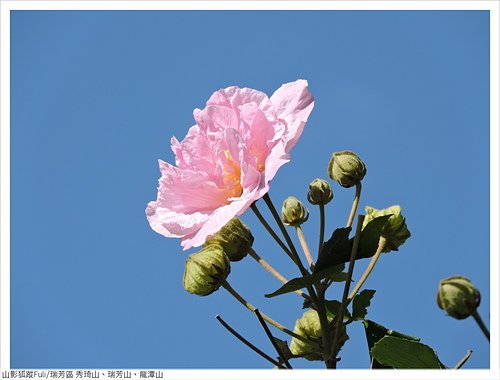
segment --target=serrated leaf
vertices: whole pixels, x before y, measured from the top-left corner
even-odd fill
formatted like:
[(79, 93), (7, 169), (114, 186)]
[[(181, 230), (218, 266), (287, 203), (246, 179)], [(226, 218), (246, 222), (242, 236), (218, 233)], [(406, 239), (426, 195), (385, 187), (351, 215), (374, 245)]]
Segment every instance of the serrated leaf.
[(308, 281), (310, 281), (310, 278), (298, 277), (300, 278), (295, 278), (289, 281), (278, 289), (272, 293), (268, 294), (265, 295), (266, 298), (271, 298), (280, 295), (296, 291), (297, 290), (304, 288), (308, 286)]
[[(371, 350), (375, 344), (377, 342), (385, 336), (393, 336), (415, 341), (419, 341), (419, 338), (400, 333), (396, 331), (387, 328), (373, 321), (369, 320), (363, 320), (364, 327), (367, 340), (368, 350), (370, 353), (370, 358), (372, 358), (371, 354)], [(385, 366), (380, 363), (375, 359), (373, 361), (372, 368), (393, 368), (391, 367)]]
[(334, 231), (330, 239), (324, 243), (323, 247), (313, 270), (313, 274), (316, 274), (326, 269), (341, 263), (346, 263), (349, 259), (351, 248), (351, 244), (349, 240), (350, 227), (346, 228), (339, 228)]
[(313, 274), (311, 282), (316, 283), (320, 281), (324, 278), (334, 275), (341, 272), (345, 269), (345, 264), (343, 263), (341, 264), (334, 265)]
[(377, 361), (383, 365), (397, 369), (440, 369), (444, 367), (438, 358), (434, 350), (426, 345), (416, 341), (393, 336), (385, 336), (377, 342), (371, 350), (371, 354)]
[(392, 214), (391, 214), (378, 217), (369, 222), (363, 229), (361, 235), (359, 249), (357, 255), (357, 259), (372, 257), (375, 253), (377, 249), (381, 233), (383, 228)]
[(354, 297), (353, 302), (352, 314), (355, 320), (362, 320), (366, 318), (367, 312), (367, 308), (371, 305), (371, 300), (376, 291), (374, 290), (365, 289)]
[[(327, 315), (332, 318), (333, 318), (337, 315), (338, 315), (341, 303), (340, 302), (336, 300), (330, 301), (326, 300), (328, 301), (325, 301), (325, 306), (327, 311)], [(349, 319), (352, 317), (346, 307), (346, 309), (344, 312), (344, 320)]]

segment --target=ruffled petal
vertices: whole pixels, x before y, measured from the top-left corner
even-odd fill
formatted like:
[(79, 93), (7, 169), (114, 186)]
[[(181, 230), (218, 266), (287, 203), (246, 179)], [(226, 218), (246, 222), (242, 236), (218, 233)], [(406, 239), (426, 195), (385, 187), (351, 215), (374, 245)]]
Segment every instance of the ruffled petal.
[(184, 214), (175, 212), (158, 206), (158, 203), (153, 201), (148, 203), (146, 210), (146, 215), (151, 228), (156, 232), (167, 237), (183, 237), (192, 233), (200, 229), (203, 224), (208, 220), (209, 214), (198, 212), (191, 214)]
[(286, 144), (286, 152), (289, 152), (297, 142), (301, 135), (308, 118), (314, 106), (314, 100), (307, 88), (308, 84), (306, 80), (297, 80), (297, 81), (285, 84), (278, 89), (271, 97), (271, 101), (275, 108), (277, 117), (284, 120), (287, 125), (287, 129), (285, 133), (284, 140)]

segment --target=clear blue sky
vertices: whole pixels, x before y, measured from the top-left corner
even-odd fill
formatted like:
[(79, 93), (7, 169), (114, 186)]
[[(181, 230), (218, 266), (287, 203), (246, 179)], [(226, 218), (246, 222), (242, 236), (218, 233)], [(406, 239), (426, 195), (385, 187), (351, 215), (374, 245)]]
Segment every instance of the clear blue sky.
[[(213, 318), (218, 314), (262, 349), (274, 353), (255, 317), (222, 290), (206, 298), (190, 295), (181, 288), (184, 263), (189, 252), (183, 252), (178, 241), (155, 234), (148, 225), (144, 211), (147, 203), (156, 197), (159, 158), (173, 163), (169, 142), (172, 136), (182, 139), (193, 122), (192, 110), (203, 106), (212, 92), (230, 85), (252, 87), (270, 94), (283, 83), (306, 78), (317, 102), (302, 137), (292, 152), (293, 160), (279, 170), (269, 193), (278, 206), (289, 194), (305, 200), (309, 182), (317, 177), (326, 178), (326, 168), (331, 152), (348, 149), (359, 153), (368, 167), (361, 204), (381, 208), (400, 203), (413, 237), (397, 252), (383, 256), (365, 287), (377, 289), (368, 317), (397, 331), (417, 336), (435, 349), (445, 365), (452, 366), (470, 349), (475, 350), (466, 367), (489, 368), (489, 346), (472, 319), (456, 321), (435, 306), (438, 280), (456, 274), (468, 276), (482, 292), (481, 314), (489, 325), (489, 13), (485, 11), (378, 11), (172, 12), (14, 11), (11, 20), (11, 366), (27, 368), (269, 368), (267, 363), (237, 341)], [(302, 313), (300, 298), (292, 294), (269, 300), (262, 296), (280, 285), (249, 258), (234, 264), (228, 281), (254, 304), (290, 328)], [(242, 217), (257, 237), (253, 248), (289, 278), (298, 274), (249, 211)], [(341, 368), (366, 368), (369, 364), (363, 328), (358, 322), (349, 329), (350, 338), (342, 352)], [(354, 192), (334, 185), (335, 199), (327, 208), (328, 230), (344, 225)], [(304, 231), (312, 246), (316, 246), (318, 215), (314, 206)], [(297, 368), (322, 368), (320, 363), (296, 360)], [(358, 261), (354, 279), (358, 279), (369, 260)], [(329, 294), (340, 298), (340, 287)]]

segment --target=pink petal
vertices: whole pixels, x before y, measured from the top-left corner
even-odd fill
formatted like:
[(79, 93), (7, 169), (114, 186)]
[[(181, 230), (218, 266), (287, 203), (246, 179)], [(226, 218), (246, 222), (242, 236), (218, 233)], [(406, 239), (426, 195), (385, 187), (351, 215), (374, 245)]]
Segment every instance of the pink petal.
[(287, 130), (283, 140), (286, 142), (286, 151), (289, 152), (297, 142), (301, 135), (306, 122), (314, 106), (314, 100), (307, 87), (308, 83), (304, 80), (297, 80), (297, 81), (285, 84), (278, 89), (271, 97), (271, 101), (274, 105), (276, 111), (277, 117), (284, 120), (287, 125)]
[(198, 230), (208, 219), (209, 215), (204, 213), (197, 212), (192, 214), (187, 214), (177, 213), (170, 210), (158, 207), (158, 203), (153, 201), (154, 202), (149, 202), (146, 211), (146, 215), (151, 228), (156, 232), (167, 237), (182, 237), (188, 234), (190, 234)]

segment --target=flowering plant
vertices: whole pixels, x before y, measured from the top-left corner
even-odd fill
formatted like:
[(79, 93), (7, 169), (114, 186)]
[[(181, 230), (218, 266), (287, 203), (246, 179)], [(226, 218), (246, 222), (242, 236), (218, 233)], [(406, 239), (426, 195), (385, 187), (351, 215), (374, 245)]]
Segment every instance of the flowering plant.
[[(290, 359), (322, 360), (327, 368), (336, 369), (340, 351), (348, 339), (348, 328), (351, 323), (362, 322), (365, 329), (372, 368), (446, 368), (432, 349), (417, 338), (391, 330), (367, 318), (368, 308), (376, 291), (362, 288), (382, 254), (396, 251), (412, 236), (398, 204), (381, 210), (366, 206), (366, 215), (357, 215), (354, 235), (350, 237), (361, 197), (362, 182), (367, 172), (366, 164), (353, 151), (334, 152), (327, 166), (328, 177), (342, 187), (355, 189), (354, 199), (345, 225), (334, 230), (330, 238), (325, 240), (325, 206), (334, 199), (333, 188), (327, 180), (317, 178), (310, 183), (306, 199), (320, 210), (318, 252), (314, 256), (306, 241), (301, 225), (309, 220), (309, 211), (301, 201), (292, 195), (284, 200), (280, 215), (269, 196), (269, 184), (281, 166), (290, 160), (290, 152), (300, 137), (315, 103), (304, 79), (282, 85), (271, 97), (259, 91), (248, 88), (229, 87), (216, 92), (209, 98), (204, 109), (194, 109), (195, 124), (181, 142), (172, 137), (171, 144), (175, 159), (175, 166), (159, 160), (161, 174), (156, 201), (149, 202), (146, 211), (147, 218), (153, 230), (165, 236), (180, 238), (183, 249), (202, 246), (201, 250), (188, 256), (184, 272), (183, 286), (190, 293), (206, 297), (222, 287), (255, 315), (277, 352), (277, 358), (272, 358), (240, 335), (219, 316), (217, 318), (230, 332), (277, 368), (291, 368)], [(265, 296), (270, 298), (293, 292), (302, 298), (305, 311), (291, 330), (260, 311), (239, 294), (228, 282), (232, 264), (248, 256), (252, 257), (284, 285)], [(441, 281), (438, 293), (438, 306), (458, 320), (473, 316), (489, 340), (489, 332), (476, 311), (480, 301), (480, 293), (466, 277), (456, 276)], [(248, 227), (238, 217), (251, 208), (265, 229), (297, 267), (300, 276), (287, 280), (252, 248), (254, 236)], [(355, 262), (370, 258), (364, 273), (351, 290), (352, 275)], [(264, 201), (280, 230), (275, 232), (256, 204), (260, 199)], [(343, 283), (343, 294), (340, 300), (330, 299), (327, 290), (335, 283)], [(274, 336), (269, 329), (268, 323), (291, 337), (290, 344)], [(294, 229), (306, 262), (306, 266), (289, 233)], [(469, 351), (453, 368), (460, 368), (470, 356)]]

